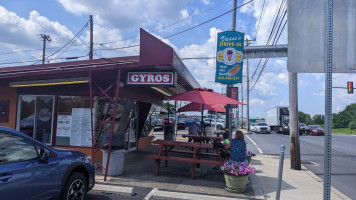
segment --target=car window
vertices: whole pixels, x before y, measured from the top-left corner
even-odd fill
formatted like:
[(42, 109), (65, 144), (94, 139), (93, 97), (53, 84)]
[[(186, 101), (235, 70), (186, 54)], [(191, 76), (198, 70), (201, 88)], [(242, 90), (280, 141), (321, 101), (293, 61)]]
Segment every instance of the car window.
[(33, 143), (23, 138), (9, 133), (1, 132), (0, 133), (0, 165), (3, 164), (11, 163), (30, 160), (38, 158), (38, 154), (36, 149)]
[(267, 126), (267, 123), (257, 123), (257, 126)]

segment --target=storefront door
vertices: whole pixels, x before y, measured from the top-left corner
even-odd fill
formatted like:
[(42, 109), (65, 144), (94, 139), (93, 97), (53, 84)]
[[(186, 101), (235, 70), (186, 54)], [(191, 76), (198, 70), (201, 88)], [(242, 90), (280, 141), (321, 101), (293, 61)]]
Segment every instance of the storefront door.
[(52, 142), (53, 111), (54, 105), (54, 96), (46, 96), (24, 95), (19, 95), (18, 110), (17, 130), (18, 130), (42, 142), (47, 144), (51, 144)]

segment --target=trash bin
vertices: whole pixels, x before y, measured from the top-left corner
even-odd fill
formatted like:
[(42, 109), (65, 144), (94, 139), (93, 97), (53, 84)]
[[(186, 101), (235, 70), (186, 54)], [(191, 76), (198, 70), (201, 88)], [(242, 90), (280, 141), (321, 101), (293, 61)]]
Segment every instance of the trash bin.
[(174, 127), (171, 125), (165, 125), (164, 128), (164, 140), (169, 140), (173, 141), (174, 139)]
[[(108, 173), (106, 174), (110, 176), (114, 176), (121, 175), (123, 172), (124, 160), (124, 154), (126, 150), (127, 146), (126, 142), (125, 141), (125, 133), (118, 132), (114, 132), (112, 138), (111, 137), (112, 142), (111, 149), (109, 164)], [(102, 135), (101, 144), (104, 148), (106, 150), (102, 150), (103, 154), (103, 174), (105, 174), (105, 170), (108, 156), (109, 145), (110, 141), (110, 131), (106, 132)]]
[[(107, 174), (109, 176), (117, 176), (122, 174), (123, 173), (124, 161), (124, 157), (125, 149), (122, 149), (118, 150), (111, 150), (110, 157), (109, 166)], [(103, 161), (102, 165), (104, 167), (102, 171), (104, 175), (107, 162), (108, 154), (108, 153), (109, 152), (102, 150), (103, 154)]]

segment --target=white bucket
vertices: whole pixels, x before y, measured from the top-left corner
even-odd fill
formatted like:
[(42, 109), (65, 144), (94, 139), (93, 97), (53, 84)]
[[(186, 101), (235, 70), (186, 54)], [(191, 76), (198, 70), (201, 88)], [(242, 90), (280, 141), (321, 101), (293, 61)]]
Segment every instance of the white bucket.
[[(125, 149), (121, 149), (123, 150), (111, 150), (110, 157), (109, 166), (107, 174), (109, 176), (117, 176), (122, 174), (123, 172), (124, 161), (124, 157)], [(103, 154), (103, 167), (104, 167), (102, 171), (105, 176), (105, 171), (107, 160), (108, 154), (109, 153), (102, 150)]]

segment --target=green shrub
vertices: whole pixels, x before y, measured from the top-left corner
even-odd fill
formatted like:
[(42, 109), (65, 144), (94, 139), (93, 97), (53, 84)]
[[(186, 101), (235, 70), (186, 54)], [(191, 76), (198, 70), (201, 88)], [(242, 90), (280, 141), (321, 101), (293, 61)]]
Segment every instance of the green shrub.
[(356, 129), (356, 122), (355, 121), (351, 121), (350, 123), (349, 121), (348, 128), (351, 130)]

